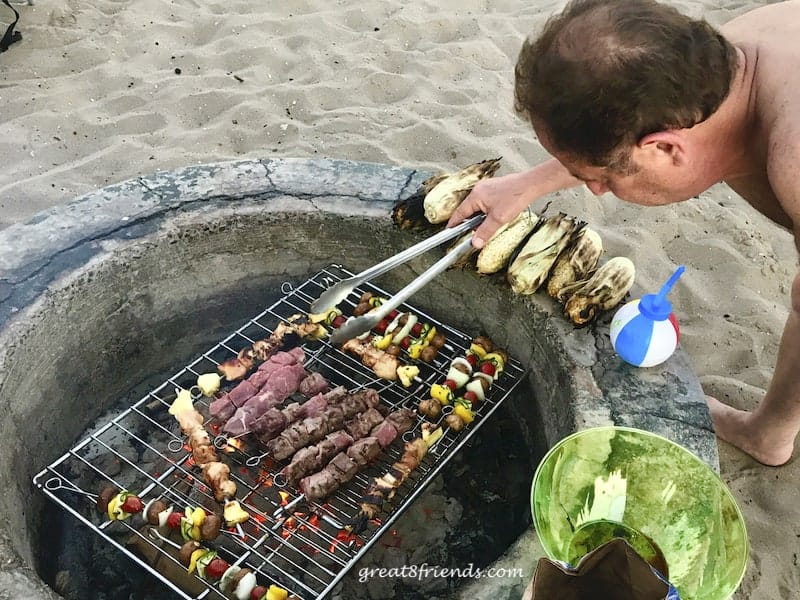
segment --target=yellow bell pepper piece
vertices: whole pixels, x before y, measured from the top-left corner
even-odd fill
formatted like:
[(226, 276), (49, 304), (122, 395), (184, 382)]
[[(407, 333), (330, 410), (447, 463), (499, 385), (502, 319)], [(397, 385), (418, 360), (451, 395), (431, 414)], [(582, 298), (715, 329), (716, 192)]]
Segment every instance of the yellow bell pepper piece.
[(392, 334), (386, 334), (381, 338), (374, 342), (373, 343), (375, 347), (381, 350), (386, 350), (392, 342)]
[(454, 408), (453, 412), (466, 424), (470, 424), (474, 419), (474, 413), (468, 408), (464, 405), (459, 403)]
[(438, 401), (443, 405), (447, 405), (450, 404), (453, 398), (453, 393), (451, 389), (447, 386), (442, 384), (433, 384), (431, 387), (431, 396)]
[(486, 352), (484, 348), (478, 344), (472, 343), (468, 351), (476, 355), (479, 359), (483, 360), (483, 359), (486, 354)]
[(108, 504), (107, 509), (108, 518), (111, 520), (116, 520), (118, 517), (116, 513), (117, 508), (121, 502), (121, 494), (118, 494), (111, 499)]
[(192, 522), (193, 526), (200, 526), (207, 515), (206, 511), (201, 507), (196, 507), (191, 513), (190, 518)]
[(190, 562), (188, 568), (188, 573), (191, 574), (193, 573), (197, 565), (197, 561), (204, 555), (209, 551), (202, 548), (197, 550), (196, 550), (191, 554), (190, 558)]
[(430, 343), (435, 336), (437, 332), (436, 327), (432, 325), (431, 325), (429, 330), (425, 336), (425, 342)]
[(408, 350), (409, 357), (413, 359), (418, 359), (420, 356), (423, 349), (428, 345), (426, 341), (422, 340), (416, 340), (410, 344)]
[(288, 591), (284, 589), (274, 585), (270, 585), (267, 591), (266, 596), (266, 600), (287, 600), (288, 596)]

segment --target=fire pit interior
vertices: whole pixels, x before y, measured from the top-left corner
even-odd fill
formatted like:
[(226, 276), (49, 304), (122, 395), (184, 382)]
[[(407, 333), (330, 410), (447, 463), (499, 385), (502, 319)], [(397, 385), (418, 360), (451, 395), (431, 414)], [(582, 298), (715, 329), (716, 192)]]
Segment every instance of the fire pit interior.
[[(351, 162), (288, 161), (248, 161), (221, 166), (203, 166), (124, 183), (0, 233), (4, 251), (0, 281), (0, 431), (5, 446), (0, 455), (0, 479), (6, 492), (0, 496), (0, 557), (18, 570), (1, 582), (38, 600), (52, 597), (46, 586), (69, 598), (174, 598), (177, 594), (56, 504), (32, 483), (34, 477), (88, 434), (99, 429), (286, 294), (285, 284), (297, 286), (333, 262), (356, 273), (420, 240), (422, 235), (394, 230), (387, 215), (394, 202), (414, 191), (428, 173)], [(716, 452), (701, 391), (680, 351), (663, 371), (639, 378), (613, 357), (602, 334), (572, 328), (547, 297), (515, 298), (504, 284), (453, 269), (414, 295), (408, 304), (470, 337), (486, 333), (521, 365), (520, 382), (398, 518), (331, 591), (331, 598), (455, 598), (466, 580), (457, 577), (359, 578), (360, 569), (417, 565), (464, 568), (489, 565), (530, 527), (529, 489), (534, 468), (547, 448), (579, 427), (613, 423), (644, 428), (675, 438), (714, 465)], [(436, 250), (382, 276), (374, 283), (387, 291), (396, 291), (435, 261)], [(124, 449), (132, 462), (147, 461), (152, 452), (137, 442)], [(117, 468), (106, 452), (91, 457), (107, 475)], [(648, 400), (669, 397), (656, 413), (648, 409)], [(530, 576), (535, 556), (523, 560)]]

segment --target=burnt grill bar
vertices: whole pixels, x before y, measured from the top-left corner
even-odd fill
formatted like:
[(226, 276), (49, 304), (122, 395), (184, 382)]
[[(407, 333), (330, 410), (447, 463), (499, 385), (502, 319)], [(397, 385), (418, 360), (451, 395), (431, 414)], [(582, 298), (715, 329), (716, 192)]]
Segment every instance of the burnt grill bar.
[[(237, 497), (252, 517), (238, 530), (223, 530), (215, 541), (203, 544), (218, 551), (229, 563), (252, 568), (262, 585), (277, 584), (304, 600), (326, 597), (346, 574), (379, 539), (509, 395), (525, 374), (520, 364), (510, 357), (502, 376), (497, 379), (478, 408), (475, 421), (457, 433), (448, 429), (399, 489), (390, 504), (358, 536), (341, 529), (358, 514), (361, 497), (375, 477), (383, 474), (403, 455), (403, 443), (421, 435), (422, 417), (418, 417), (411, 430), (382, 451), (378, 458), (322, 502), (307, 502), (295, 487), (276, 485), (275, 477), (285, 463), (277, 463), (264, 453), (265, 447), (245, 435), (235, 440), (213, 435), (221, 459), (230, 466), (230, 478), (237, 484)], [(34, 483), (51, 499), (186, 600), (220, 596), (213, 584), (197, 578), (203, 590), (191, 596), (120, 541), (131, 535), (177, 564), (177, 560), (140, 520), (108, 521), (96, 512), (93, 499), (102, 485), (109, 483), (136, 493), (144, 502), (157, 497), (181, 510), (185, 506), (216, 506), (212, 493), (193, 467), (192, 453), (168, 409), (175, 397), (175, 388), (191, 389), (200, 373), (215, 372), (218, 364), (237, 355), (239, 350), (271, 335), (272, 327), (296, 314), (305, 314), (311, 302), (329, 285), (353, 275), (339, 265), (331, 265), (296, 287), (283, 283), (282, 298), (180, 370), (134, 404), (89, 435), (34, 477)], [(343, 385), (350, 391), (369, 386), (377, 391), (385, 409), (416, 408), (433, 383), (442, 383), (453, 359), (466, 353), (472, 338), (405, 304), (398, 309), (411, 312), (446, 334), (447, 342), (431, 363), (418, 363), (421, 372), (410, 388), (378, 378), (356, 358), (344, 353), (324, 340), (304, 343), (306, 369), (320, 372), (333, 385)], [(345, 314), (351, 312), (360, 293), (368, 290), (388, 298), (388, 292), (367, 283), (340, 305)], [(199, 409), (209, 407), (206, 398), (195, 401)], [(210, 435), (214, 425), (206, 422)]]

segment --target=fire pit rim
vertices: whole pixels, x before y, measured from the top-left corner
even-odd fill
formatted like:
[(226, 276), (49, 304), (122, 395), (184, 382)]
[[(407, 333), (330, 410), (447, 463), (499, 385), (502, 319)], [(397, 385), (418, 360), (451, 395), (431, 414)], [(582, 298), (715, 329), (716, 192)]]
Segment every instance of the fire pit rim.
[[(390, 207), (399, 199), (412, 193), (431, 172), (379, 164), (326, 159), (263, 159), (199, 165), (133, 179), (86, 194), (73, 201), (42, 212), (28, 221), (0, 230), (0, 246), (5, 250), (0, 257), (0, 348), (24, 333), (26, 325), (34, 321), (43, 296), (75, 271), (114, 249), (110, 241), (143, 238), (153, 233), (152, 220), (246, 202), (271, 200), (288, 212), (329, 213), (387, 219)], [(610, 423), (640, 427), (675, 438), (718, 470), (718, 458), (702, 391), (685, 354), (680, 349), (663, 368), (637, 371), (616, 361), (601, 322), (597, 330), (575, 330), (561, 317), (550, 320), (547, 336), (554, 337), (572, 364), (565, 376), (572, 400), (570, 430)], [(0, 584), (7, 578), (25, 581), (25, 592), (42, 594), (36, 598), (55, 597), (32, 570), (23, 563), (0, 526), (0, 558), (11, 559), (12, 571), (0, 570)], [(662, 401), (678, 393), (689, 417), (671, 413)], [(548, 446), (572, 431), (548, 431)], [(0, 350), (0, 390), (4, 379), (5, 350)], [(14, 519), (2, 514), (2, 525), (13, 526)], [(533, 310), (542, 310), (542, 303), (534, 301)], [(530, 301), (513, 299), (514, 304)]]

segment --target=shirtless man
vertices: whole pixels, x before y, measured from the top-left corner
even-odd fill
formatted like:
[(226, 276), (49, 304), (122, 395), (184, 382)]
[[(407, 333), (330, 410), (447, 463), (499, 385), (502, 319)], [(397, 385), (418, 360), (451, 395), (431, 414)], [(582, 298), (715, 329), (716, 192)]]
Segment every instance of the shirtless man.
[[(800, 0), (768, 5), (734, 19), (717, 32), (703, 21), (694, 21), (653, 0), (575, 0), (547, 23), (540, 37), (525, 42), (516, 67), (515, 104), (518, 112), (530, 121), (542, 146), (554, 157), (526, 171), (480, 182), (451, 218), (450, 227), (479, 211), (487, 214), (472, 243), (477, 247), (538, 197), (583, 183), (596, 195), (612, 191), (618, 198), (649, 207), (687, 200), (722, 180), (779, 226), (792, 230), (800, 250), (800, 65)], [(800, 425), (800, 274), (792, 283), (790, 313), (782, 335), (772, 381), (763, 399), (753, 412), (736, 410), (711, 397), (706, 397), (717, 435), (767, 465), (778, 466), (790, 460)]]

